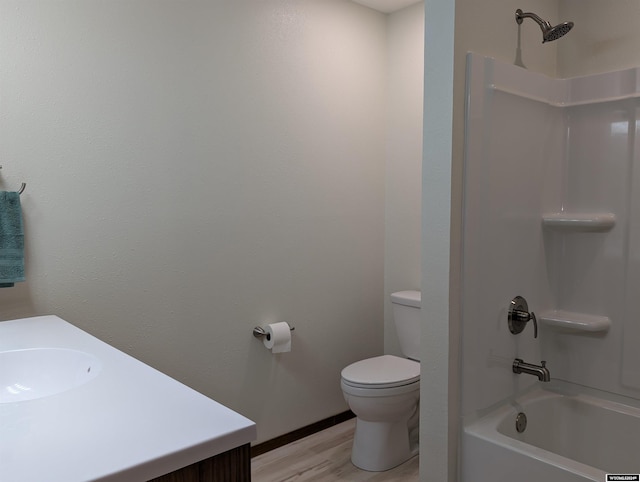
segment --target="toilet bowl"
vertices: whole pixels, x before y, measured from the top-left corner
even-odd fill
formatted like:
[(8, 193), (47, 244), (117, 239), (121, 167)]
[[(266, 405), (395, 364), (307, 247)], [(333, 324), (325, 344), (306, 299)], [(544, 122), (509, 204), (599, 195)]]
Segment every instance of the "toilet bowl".
[(394, 318), (402, 350), (405, 355), (413, 354), (415, 359), (403, 358), (392, 355), (383, 355), (355, 362), (341, 371), (341, 386), (345, 400), (357, 418), (351, 460), (355, 466), (368, 471), (384, 471), (401, 464), (418, 453), (419, 392), (420, 387), (419, 341), (420, 335), (420, 291), (406, 291), (393, 294)]
[(418, 448), (417, 441), (411, 442), (411, 431), (417, 429), (420, 380), (420, 367), (418, 362), (390, 355), (384, 355), (357, 362), (345, 368), (342, 372), (341, 385), (345, 399), (357, 418), (351, 461), (359, 468), (370, 471), (384, 471), (401, 464), (417, 453)]

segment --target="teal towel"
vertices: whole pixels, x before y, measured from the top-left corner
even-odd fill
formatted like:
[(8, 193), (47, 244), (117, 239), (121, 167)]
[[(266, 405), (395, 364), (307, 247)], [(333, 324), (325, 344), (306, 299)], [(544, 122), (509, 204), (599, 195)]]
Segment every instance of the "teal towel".
[(0, 191), (0, 288), (14, 286), (15, 282), (25, 281), (24, 266), (24, 239), (22, 215), (19, 194), (15, 192)]

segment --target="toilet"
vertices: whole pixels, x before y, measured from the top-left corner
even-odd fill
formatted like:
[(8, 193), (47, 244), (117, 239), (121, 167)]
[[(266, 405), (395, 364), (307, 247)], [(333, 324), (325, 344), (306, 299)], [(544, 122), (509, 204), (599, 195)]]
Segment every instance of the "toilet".
[(391, 294), (394, 321), (402, 352), (407, 358), (390, 355), (377, 356), (356, 362), (343, 369), (341, 373), (341, 385), (345, 400), (357, 418), (351, 460), (354, 465), (364, 470), (377, 472), (388, 470), (401, 464), (418, 453), (419, 392), (420, 388), (420, 318), (421, 291), (403, 291)]

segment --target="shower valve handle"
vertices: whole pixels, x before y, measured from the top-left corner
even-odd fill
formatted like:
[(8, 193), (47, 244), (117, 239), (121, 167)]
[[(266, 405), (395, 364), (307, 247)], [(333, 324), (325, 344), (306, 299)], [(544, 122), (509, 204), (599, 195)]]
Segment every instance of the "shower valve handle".
[(533, 312), (529, 312), (526, 300), (520, 296), (516, 296), (511, 302), (508, 314), (508, 323), (511, 334), (518, 334), (523, 331), (529, 321), (533, 321), (534, 329), (534, 338), (537, 338), (538, 334), (538, 328), (536, 316)]
[(533, 321), (534, 329), (534, 338), (537, 338), (538, 330), (537, 320), (534, 312), (529, 312), (517, 310), (514, 310), (512, 314), (513, 319), (516, 323), (520, 323), (525, 324), (529, 321)]

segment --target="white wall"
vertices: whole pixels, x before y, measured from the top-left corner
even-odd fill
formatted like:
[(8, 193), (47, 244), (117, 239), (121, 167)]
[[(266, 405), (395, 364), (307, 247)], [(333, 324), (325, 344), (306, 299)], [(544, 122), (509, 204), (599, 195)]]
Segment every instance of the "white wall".
[[(27, 282), (0, 292), (2, 319), (52, 312), (257, 421), (260, 442), (347, 409), (339, 385), (340, 370), (350, 362), (383, 352), (383, 288), (385, 156), (386, 20), (383, 15), (347, 1), (333, 0), (306, 2), (271, 0), (96, 2), (0, 1), (0, 153), (3, 187), (11, 189), (26, 181), (27, 189), (22, 197), (27, 239)], [(250, 333), (254, 325), (285, 319), (296, 326), (292, 353), (272, 357)]]
[(558, 46), (558, 76), (565, 78), (624, 69), (640, 65), (640, 53), (637, 47), (640, 35), (637, 26), (640, 21), (640, 3), (632, 0), (618, 0), (614, 2), (603, 2), (596, 0), (559, 0), (559, 15), (564, 20), (571, 20), (576, 24), (571, 32)]
[(429, 482), (444, 481), (453, 482), (455, 478), (455, 434), (452, 430), (451, 418), (456, 412), (455, 394), (451, 394), (450, 376), (457, 381), (456, 367), (450, 365), (449, 341), (452, 337), (449, 304), (449, 285), (451, 173), (453, 78), (454, 3), (447, 0), (425, 0), (425, 70), (422, 189), (422, 239), (421, 252), (422, 294), (420, 441), (420, 480)]
[(388, 88), (387, 107), (388, 111), (387, 136), (385, 208), (385, 286), (384, 291), (385, 313), (385, 353), (401, 354), (398, 342), (389, 295), (396, 291), (421, 288), (420, 262), (421, 168), (422, 149), (424, 53), (424, 4), (420, 2), (388, 16), (387, 32), (388, 52)]

